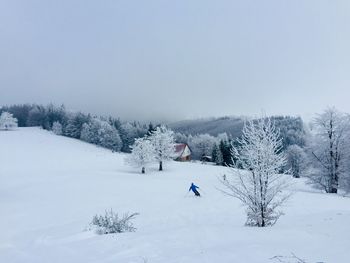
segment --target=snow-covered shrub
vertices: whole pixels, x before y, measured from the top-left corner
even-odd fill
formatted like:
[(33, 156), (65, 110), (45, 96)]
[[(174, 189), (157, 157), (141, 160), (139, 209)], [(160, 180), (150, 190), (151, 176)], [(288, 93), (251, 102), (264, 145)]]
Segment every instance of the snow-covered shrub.
[(62, 133), (62, 126), (60, 122), (56, 121), (55, 121), (52, 126), (52, 130), (54, 134), (58, 135), (62, 135), (63, 131)]
[(90, 225), (90, 229), (91, 229), (95, 230), (97, 234), (110, 234), (114, 233), (133, 232), (136, 230), (131, 221), (132, 220), (139, 214), (137, 213), (133, 213), (129, 215), (128, 213), (125, 214), (121, 217), (111, 209), (110, 211), (106, 211), (104, 216), (100, 215), (96, 215), (94, 216)]
[(16, 118), (14, 118), (12, 114), (8, 112), (2, 112), (1, 116), (0, 117), (0, 129), (4, 129), (7, 130), (15, 128), (18, 126), (17, 123), (18, 122)]

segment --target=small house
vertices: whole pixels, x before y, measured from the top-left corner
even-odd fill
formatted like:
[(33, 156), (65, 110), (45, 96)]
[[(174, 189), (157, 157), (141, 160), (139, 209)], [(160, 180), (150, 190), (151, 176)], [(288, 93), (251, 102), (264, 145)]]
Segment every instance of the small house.
[(177, 143), (179, 144), (175, 144), (175, 158), (173, 158), (177, 161), (190, 161), (191, 159), (191, 151), (188, 145), (184, 143)]
[(207, 155), (205, 155), (203, 154), (200, 160), (202, 163), (211, 162), (212, 162), (212, 157)]

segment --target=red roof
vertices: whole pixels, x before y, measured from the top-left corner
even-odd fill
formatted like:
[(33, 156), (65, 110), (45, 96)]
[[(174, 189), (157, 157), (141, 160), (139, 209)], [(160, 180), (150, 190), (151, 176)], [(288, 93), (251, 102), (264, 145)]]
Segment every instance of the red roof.
[(180, 144), (175, 144), (175, 152), (180, 155), (182, 154), (185, 149), (187, 145), (187, 144), (182, 143)]

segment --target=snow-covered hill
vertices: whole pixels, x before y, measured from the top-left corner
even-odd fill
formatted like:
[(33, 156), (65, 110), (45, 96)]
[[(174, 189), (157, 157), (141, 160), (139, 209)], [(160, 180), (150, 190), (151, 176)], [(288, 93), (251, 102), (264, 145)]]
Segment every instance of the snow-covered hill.
[[(303, 180), (295, 180), (296, 193), (284, 207), (285, 214), (274, 227), (263, 228), (244, 227), (245, 218), (244, 210), (238, 201), (224, 195), (216, 189), (220, 186), (216, 177), (228, 172), (226, 168), (192, 163), (167, 163), (163, 172), (156, 171), (156, 166), (143, 176), (123, 163), (125, 155), (115, 153), (72, 139), (53, 135), (46, 131), (35, 128), (24, 128), (14, 131), (0, 131), (0, 262), (85, 262), (145, 262), (149, 263), (194, 262), (250, 262), (254, 263), (279, 262), (271, 258), (277, 255), (289, 256), (293, 253), (309, 262), (347, 263), (350, 259), (350, 198), (319, 193), (305, 185)], [(117, 212), (140, 212), (134, 223), (137, 228), (137, 232), (100, 236), (85, 230), (95, 213), (101, 213), (110, 208)], [(186, 192), (193, 181), (204, 190), (202, 198), (196, 198)], [(297, 262), (289, 258), (287, 262)]]

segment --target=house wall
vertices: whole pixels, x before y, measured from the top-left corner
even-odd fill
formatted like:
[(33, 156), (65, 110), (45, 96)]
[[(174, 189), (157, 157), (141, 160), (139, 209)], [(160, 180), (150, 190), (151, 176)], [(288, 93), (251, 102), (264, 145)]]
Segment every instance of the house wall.
[(191, 154), (191, 152), (188, 146), (186, 146), (181, 156), (182, 158), (185, 157), (192, 155)]

